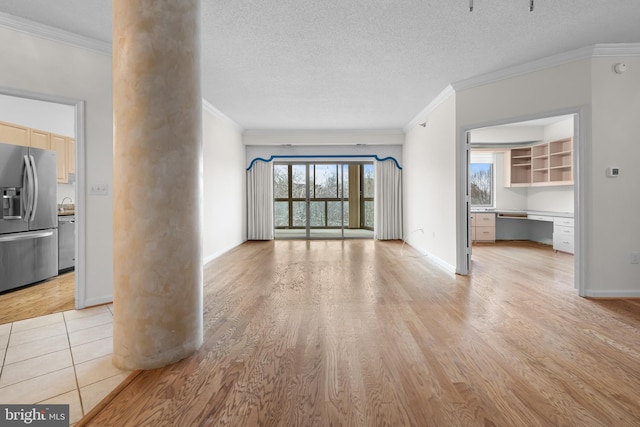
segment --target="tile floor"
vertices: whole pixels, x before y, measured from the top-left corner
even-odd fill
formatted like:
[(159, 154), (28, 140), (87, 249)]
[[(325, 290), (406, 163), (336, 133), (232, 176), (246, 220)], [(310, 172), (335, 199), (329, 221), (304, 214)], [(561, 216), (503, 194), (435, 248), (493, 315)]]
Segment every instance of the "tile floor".
[(111, 364), (113, 317), (113, 308), (110, 304), (81, 310), (73, 310), (0, 325), (0, 403), (7, 404), (15, 403), (28, 404), (33, 403), (70, 404), (70, 424), (77, 422), (129, 375), (130, 371), (122, 371)]

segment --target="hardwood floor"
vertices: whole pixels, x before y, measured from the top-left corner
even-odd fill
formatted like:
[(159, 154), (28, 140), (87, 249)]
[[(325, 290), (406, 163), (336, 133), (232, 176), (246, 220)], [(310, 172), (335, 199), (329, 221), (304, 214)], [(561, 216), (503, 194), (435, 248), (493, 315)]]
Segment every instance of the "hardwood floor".
[(474, 247), (472, 276), (463, 278), (444, 271), (428, 257), (421, 257), (398, 242), (354, 241), (289, 241), (247, 242), (209, 264), (205, 270), (204, 305), (204, 345), (194, 355), (165, 368), (141, 372), (129, 380), (95, 416), (86, 418), (80, 425), (113, 426), (174, 426), (221, 425), (326, 426), (333, 425), (370, 426), (631, 426), (640, 423), (640, 302), (636, 300), (590, 300), (577, 297), (573, 288), (572, 269), (573, 257), (540, 245), (500, 244)]
[(74, 309), (75, 305), (75, 272), (69, 272), (43, 282), (6, 293), (0, 295), (0, 324), (8, 323), (45, 315)]

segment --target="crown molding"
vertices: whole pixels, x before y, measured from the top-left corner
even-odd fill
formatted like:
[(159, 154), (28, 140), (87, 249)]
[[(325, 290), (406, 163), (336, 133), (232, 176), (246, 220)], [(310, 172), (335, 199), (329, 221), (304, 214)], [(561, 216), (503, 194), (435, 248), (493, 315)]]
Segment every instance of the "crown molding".
[(243, 128), (237, 123), (218, 109), (205, 99), (203, 97), (202, 102), (203, 110), (204, 110), (213, 115), (224, 121), (228, 124), (232, 126), (235, 130), (241, 134), (245, 132)]
[(0, 27), (3, 27), (54, 41), (59, 42), (93, 51), (102, 54), (111, 55), (112, 49), (111, 44), (109, 43), (86, 37), (56, 28), (0, 12)]
[(594, 57), (621, 56), (640, 56), (640, 43), (613, 43), (609, 44), (598, 44), (594, 46), (593, 55)]
[(272, 130), (268, 129), (264, 130), (257, 129), (253, 130), (246, 130), (243, 134), (252, 136), (273, 135), (306, 135), (308, 134), (331, 135), (404, 135), (404, 131), (401, 129), (323, 129), (276, 129)]
[(438, 95), (403, 128), (404, 133), (406, 133), (420, 123), (425, 121), (428, 115), (429, 115), (434, 111), (446, 100), (452, 95), (456, 93), (452, 85), (447, 85)]
[(560, 65), (592, 57), (594, 50), (594, 45), (554, 55), (537, 60), (502, 69), (494, 72), (484, 74), (456, 82), (451, 84), (455, 90), (459, 91), (511, 78), (533, 72), (539, 71)]
[(575, 61), (595, 57), (618, 56), (636, 56), (640, 55), (640, 43), (612, 43), (608, 44), (597, 44), (543, 58), (537, 60), (522, 64), (452, 83), (453, 88), (457, 91), (463, 90), (491, 83), (525, 74), (542, 70)]

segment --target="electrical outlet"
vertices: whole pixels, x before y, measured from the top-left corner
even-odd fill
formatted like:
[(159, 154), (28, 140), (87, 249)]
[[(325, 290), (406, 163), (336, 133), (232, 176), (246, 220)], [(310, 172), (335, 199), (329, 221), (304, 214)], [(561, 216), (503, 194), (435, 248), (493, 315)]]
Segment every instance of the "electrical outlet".
[(632, 251), (631, 253), (630, 260), (631, 264), (640, 264), (640, 252), (638, 251)]
[(90, 184), (89, 187), (89, 194), (91, 195), (95, 195), (104, 196), (108, 195), (108, 191), (109, 187), (108, 184)]

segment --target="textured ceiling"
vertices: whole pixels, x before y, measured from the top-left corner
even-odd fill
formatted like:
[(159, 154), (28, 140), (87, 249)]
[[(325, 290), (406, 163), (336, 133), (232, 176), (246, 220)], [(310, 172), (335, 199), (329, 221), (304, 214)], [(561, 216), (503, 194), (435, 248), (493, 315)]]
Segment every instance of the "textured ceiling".
[[(401, 129), (449, 84), (500, 69), (599, 43), (640, 42), (640, 0), (535, 0), (534, 12), (529, 12), (529, 0), (474, 0), (474, 12), (469, 12), (469, 0), (202, 0), (202, 61), (203, 97), (246, 130)], [(0, 8), (2, 12), (103, 41), (111, 41), (111, 0), (1, 0)]]

